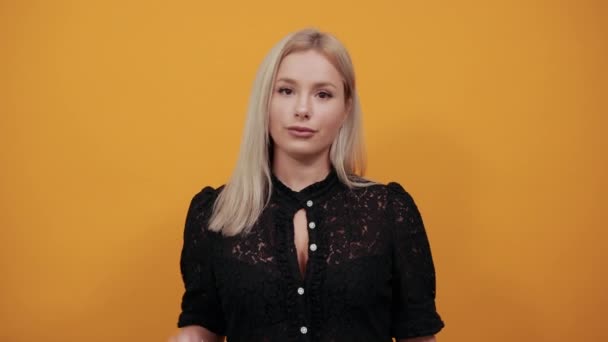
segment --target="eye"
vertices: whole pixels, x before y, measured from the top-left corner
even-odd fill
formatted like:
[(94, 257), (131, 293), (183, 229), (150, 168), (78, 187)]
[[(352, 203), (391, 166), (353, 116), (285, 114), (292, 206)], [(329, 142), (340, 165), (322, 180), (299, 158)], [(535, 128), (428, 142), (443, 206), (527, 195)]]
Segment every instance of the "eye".
[(318, 93), (318, 96), (323, 99), (328, 99), (333, 97), (334, 96), (330, 93), (326, 91), (322, 91)]
[(291, 95), (293, 92), (293, 90), (288, 88), (282, 87), (281, 86), (278, 90), (278, 93), (286, 95)]

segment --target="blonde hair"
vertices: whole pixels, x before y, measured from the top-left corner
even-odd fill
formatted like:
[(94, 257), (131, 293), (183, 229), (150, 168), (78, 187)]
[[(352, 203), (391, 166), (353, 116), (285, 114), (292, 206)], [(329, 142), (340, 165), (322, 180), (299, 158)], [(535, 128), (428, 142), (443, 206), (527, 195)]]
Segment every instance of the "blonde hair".
[(218, 196), (215, 202), (209, 224), (209, 230), (220, 232), (227, 237), (249, 232), (268, 203), (272, 189), (270, 156), (271, 142), (268, 126), (269, 120), (268, 110), (276, 75), (279, 65), (283, 58), (291, 53), (312, 50), (322, 53), (330, 61), (343, 77), (345, 94), (345, 100), (350, 102), (348, 115), (330, 149), (330, 160), (340, 181), (349, 188), (369, 186), (376, 183), (364, 179), (366, 164), (362, 133), (361, 112), (358, 96), (355, 87), (355, 78), (353, 66), (349, 55), (343, 44), (330, 34), (309, 28), (288, 35), (273, 47), (262, 63), (258, 70), (250, 97), (244, 133), (236, 166), (231, 177)]

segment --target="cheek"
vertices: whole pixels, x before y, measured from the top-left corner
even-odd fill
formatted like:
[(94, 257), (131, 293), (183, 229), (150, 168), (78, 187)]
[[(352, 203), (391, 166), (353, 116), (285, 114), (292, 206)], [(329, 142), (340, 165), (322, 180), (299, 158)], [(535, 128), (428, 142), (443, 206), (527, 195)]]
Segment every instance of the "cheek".
[(282, 126), (281, 121), (282, 123), (281, 114), (282, 112), (280, 107), (276, 101), (271, 101), (269, 105), (268, 119), (269, 131), (271, 137), (276, 140), (278, 134)]
[(284, 116), (286, 107), (284, 101), (278, 100), (279, 99), (275, 100), (271, 100), (269, 104), (269, 119), (272, 121), (280, 121), (282, 116)]
[(338, 104), (326, 109), (325, 115), (323, 115), (324, 121), (322, 125), (324, 128), (325, 126), (329, 134), (335, 135), (338, 131), (344, 120), (346, 115), (344, 106)]

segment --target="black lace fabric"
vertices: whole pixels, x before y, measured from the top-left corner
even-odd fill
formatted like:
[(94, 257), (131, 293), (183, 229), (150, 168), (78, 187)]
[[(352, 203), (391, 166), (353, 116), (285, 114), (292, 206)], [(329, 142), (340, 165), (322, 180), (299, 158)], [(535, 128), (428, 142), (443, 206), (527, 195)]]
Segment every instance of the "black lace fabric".
[[(178, 326), (199, 325), (227, 338), (228, 342), (285, 341), (345, 342), (360, 341), (370, 342), (433, 335), (445, 326), (435, 306), (435, 272), (429, 243), (421, 216), (412, 198), (399, 183), (379, 184), (363, 188), (349, 189), (341, 183), (333, 168), (326, 178), (297, 192), (291, 190), (272, 175), (273, 191), (270, 202), (249, 234), (227, 238), (206, 229), (214, 201), (222, 188), (206, 187), (193, 197), (187, 214), (181, 258), (181, 271), (185, 286)], [(303, 277), (299, 269), (295, 245), (293, 217), (299, 209), (305, 209), (308, 223), (309, 246), (306, 270)]]

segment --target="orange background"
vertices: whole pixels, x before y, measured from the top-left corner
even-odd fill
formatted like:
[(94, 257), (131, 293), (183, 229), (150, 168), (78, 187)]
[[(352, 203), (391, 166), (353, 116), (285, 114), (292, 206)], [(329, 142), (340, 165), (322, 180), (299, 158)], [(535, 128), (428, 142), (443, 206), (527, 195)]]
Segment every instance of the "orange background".
[(442, 341), (607, 341), (608, 275), (606, 271), (608, 145), (604, 135), (608, 127), (608, 14), (606, 1), (371, 1), (357, 5), (350, 1), (261, 2), (181, 1), (0, 1), (0, 272), (0, 341), (164, 341), (174, 331), (182, 288), (178, 265), (184, 219), (190, 198), (205, 185), (222, 185), (235, 163), (254, 72), (271, 46), (290, 31), (312, 25), (336, 34), (348, 46), (354, 59), (362, 101), (370, 165), (368, 177), (380, 181), (400, 181), (414, 196), (425, 218), (438, 272), (437, 305), (448, 326), (437, 338)]

